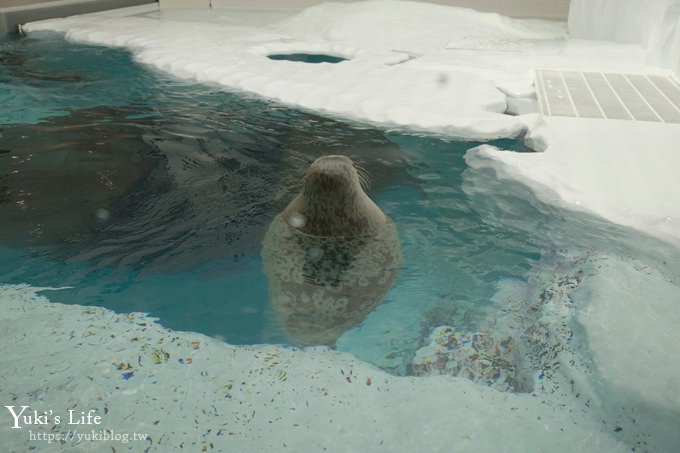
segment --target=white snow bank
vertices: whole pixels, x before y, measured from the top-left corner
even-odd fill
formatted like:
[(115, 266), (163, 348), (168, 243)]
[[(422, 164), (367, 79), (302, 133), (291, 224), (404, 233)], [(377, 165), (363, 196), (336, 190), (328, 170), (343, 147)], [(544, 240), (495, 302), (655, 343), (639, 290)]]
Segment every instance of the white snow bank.
[(572, 0), (569, 15), (569, 31), (574, 38), (607, 40), (640, 45), (647, 50), (650, 63), (668, 68), (680, 75), (680, 0), (648, 0), (643, 2), (638, 0)]
[(618, 394), (655, 406), (680, 411), (680, 299), (679, 287), (657, 270), (633, 260), (611, 260), (601, 261), (598, 272), (584, 281), (573, 294), (576, 304), (580, 306), (578, 320), (584, 326), (597, 368), (609, 386), (614, 388)]
[[(534, 27), (496, 15), (410, 2), (379, 2), (346, 5), (326, 4), (309, 9), (272, 27), (250, 27), (216, 19), (214, 23), (179, 22), (152, 17), (114, 18), (96, 14), (29, 24), (24, 29), (30, 31), (47, 29), (65, 32), (68, 38), (76, 41), (131, 48), (138, 60), (179, 76), (260, 94), (293, 105), (391, 127), (406, 127), (416, 130), (437, 132), (469, 139), (486, 139), (518, 135), (525, 129), (520, 119), (502, 114), (506, 108), (505, 95), (490, 81), (451, 66), (433, 68), (413, 66), (409, 60), (425, 50), (444, 49), (447, 43), (459, 36), (478, 30), (517, 37), (553, 36), (543, 25)], [(305, 64), (267, 59), (269, 53), (325, 53), (350, 57), (349, 61), (338, 64)], [(434, 21), (439, 32), (450, 31), (438, 38), (426, 21)]]
[[(346, 4), (321, 4), (272, 24), (255, 19), (253, 12), (213, 10), (211, 18), (200, 14), (201, 23), (190, 13), (122, 18), (98, 14), (27, 24), (26, 31), (49, 30), (64, 31), (70, 40), (129, 48), (138, 60), (182, 77), (255, 93), (296, 106), (384, 126), (432, 132), (463, 139), (482, 140), (526, 134), (547, 153), (541, 156), (483, 151), (470, 154), (468, 161), (472, 166), (504, 164), (504, 174), (540, 186), (540, 193), (549, 187), (550, 201), (594, 211), (610, 220), (678, 241), (678, 208), (671, 195), (678, 192), (678, 157), (672, 151), (680, 141), (677, 126), (548, 118), (546, 134), (532, 129), (533, 118), (505, 115), (508, 96), (525, 98), (521, 112), (532, 106), (534, 68), (567, 68), (594, 71), (621, 71), (641, 73), (660, 69), (647, 66), (645, 49), (639, 45), (567, 39), (565, 24), (511, 19), (471, 10), (414, 2), (375, 1)], [(326, 53), (351, 58), (339, 64), (309, 64), (268, 59), (270, 53)], [(544, 140), (554, 131), (555, 143)]]
[[(32, 448), (48, 449), (47, 442), (29, 438), (29, 433), (91, 432), (135, 433), (149, 436), (143, 441), (83, 441), (77, 445), (78, 451), (130, 450), (160, 452), (185, 450), (206, 451), (339, 451), (491, 451), (622, 451), (626, 448), (612, 438), (616, 435), (603, 430), (600, 418), (575, 409), (568, 402), (527, 394), (507, 394), (451, 377), (401, 378), (388, 375), (350, 356), (322, 348), (300, 350), (273, 346), (235, 347), (201, 335), (166, 330), (142, 314), (117, 315), (107, 309), (51, 303), (28, 286), (0, 286), (1, 329), (0, 398), (4, 405), (30, 406), (29, 411), (52, 413), (48, 424), (12, 430), (10, 413), (3, 408), (0, 436), (5, 451), (27, 451)], [(73, 426), (67, 423), (67, 410), (100, 415), (99, 425)], [(60, 448), (76, 447), (76, 440), (67, 438)], [(55, 424), (55, 416), (61, 416), (61, 424)]]
[(613, 222), (645, 231), (676, 244), (680, 244), (680, 205), (676, 195), (680, 193), (680, 162), (677, 145), (680, 141), (680, 125), (648, 122), (552, 117), (546, 117), (544, 126), (534, 129), (534, 140), (549, 144), (543, 153), (523, 154), (501, 151), (487, 145), (467, 152), (466, 161), (474, 169), (493, 168), (500, 178), (514, 178), (531, 186), (542, 201), (595, 213)]
[[(348, 4), (324, 3), (267, 26), (252, 12), (213, 10), (210, 17), (197, 10), (198, 23), (192, 13), (151, 15), (120, 19), (102, 13), (26, 24), (25, 31), (48, 30), (64, 31), (69, 39), (89, 43), (128, 47), (138, 60), (179, 76), (255, 93), (293, 105), (389, 127), (405, 127), (413, 130), (434, 132), (465, 139), (488, 139), (516, 136), (526, 130), (521, 118), (505, 115), (507, 96), (533, 96), (533, 68), (538, 67), (556, 67), (568, 60), (572, 66), (585, 69), (639, 70), (645, 65), (642, 50), (604, 44), (565, 42), (565, 24), (535, 20), (518, 20), (467, 9), (404, 1), (373, 1)], [(302, 53), (322, 53), (351, 58), (339, 64), (305, 64), (267, 59), (269, 53)]]

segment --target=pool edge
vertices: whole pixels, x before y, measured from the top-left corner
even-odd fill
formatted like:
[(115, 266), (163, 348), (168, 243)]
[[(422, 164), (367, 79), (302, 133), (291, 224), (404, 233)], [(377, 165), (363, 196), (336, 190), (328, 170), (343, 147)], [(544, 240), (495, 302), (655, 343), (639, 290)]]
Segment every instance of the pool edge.
[(75, 15), (136, 6), (156, 4), (157, 0), (66, 0), (64, 1), (43, 2), (32, 4), (19, 6), (0, 8), (0, 33), (16, 32), (22, 24), (35, 21), (49, 19), (64, 17)]

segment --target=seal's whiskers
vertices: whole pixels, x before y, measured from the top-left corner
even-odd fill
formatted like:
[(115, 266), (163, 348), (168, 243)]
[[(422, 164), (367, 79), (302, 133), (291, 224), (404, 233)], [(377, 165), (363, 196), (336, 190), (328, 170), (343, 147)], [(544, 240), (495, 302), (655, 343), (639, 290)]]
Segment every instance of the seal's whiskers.
[(354, 167), (357, 172), (362, 189), (367, 193), (370, 191), (371, 182), (370, 181), (370, 177), (366, 169), (357, 163), (353, 162)]

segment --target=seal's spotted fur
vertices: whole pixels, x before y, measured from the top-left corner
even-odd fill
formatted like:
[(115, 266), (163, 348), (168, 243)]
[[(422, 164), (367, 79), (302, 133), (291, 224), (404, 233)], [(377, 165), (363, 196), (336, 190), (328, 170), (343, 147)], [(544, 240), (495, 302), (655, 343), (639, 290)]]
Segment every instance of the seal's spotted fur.
[(396, 226), (382, 212), (363, 191), (359, 176), (350, 159), (343, 156), (324, 156), (313, 163), (306, 174), (302, 192), (271, 224), (263, 242), (262, 253), (265, 273), (268, 277), (270, 294), (276, 315), (284, 330), (296, 344), (333, 344), (342, 333), (360, 323), (379, 304), (395, 280), (402, 258)]

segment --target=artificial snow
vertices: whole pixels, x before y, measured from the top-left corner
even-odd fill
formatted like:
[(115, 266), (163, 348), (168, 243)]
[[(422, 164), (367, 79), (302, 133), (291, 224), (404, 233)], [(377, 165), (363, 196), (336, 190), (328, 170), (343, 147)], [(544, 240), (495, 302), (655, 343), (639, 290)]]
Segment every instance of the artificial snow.
[(582, 284), (574, 294), (580, 305), (578, 320), (585, 329), (595, 362), (604, 380), (618, 392), (640, 400), (647, 404), (680, 412), (680, 332), (677, 327), (680, 323), (680, 296), (677, 285), (669, 277), (632, 259), (604, 262), (596, 274)]
[(663, 239), (676, 246), (680, 245), (680, 204), (674, 194), (680, 194), (680, 160), (675, 143), (680, 139), (680, 124), (557, 117), (546, 117), (532, 129), (534, 134), (531, 139), (545, 149), (542, 153), (524, 154), (504, 152), (487, 145), (468, 151), (465, 161), (474, 169), (492, 168), (499, 177), (519, 180), (531, 186), (538, 198), (546, 202), (593, 213), (619, 224), (633, 227)]
[[(680, 193), (677, 157), (671, 152), (680, 140), (679, 129), (663, 124), (658, 134), (646, 124), (630, 122), (616, 127), (612, 122), (564, 121), (560, 118), (544, 122), (545, 133), (535, 130), (535, 115), (508, 115), (505, 110), (524, 110), (534, 95), (533, 70), (538, 67), (605, 71), (662, 72), (661, 68), (647, 66), (647, 50), (637, 45), (569, 39), (564, 23), (535, 20), (519, 20), (473, 10), (414, 2), (381, 0), (368, 2), (320, 4), (288, 17), (268, 16), (266, 21), (252, 19), (254, 12), (245, 12), (241, 22), (235, 10), (212, 10), (209, 21), (204, 12), (197, 13), (201, 21), (193, 21), (190, 14), (151, 14), (123, 17), (106, 14), (94, 14), (27, 24), (25, 31), (56, 30), (75, 41), (128, 48), (138, 61), (182, 77), (262, 95), (295, 106), (387, 128), (399, 128), (421, 133), (433, 133), (470, 141), (525, 136), (546, 155), (518, 155), (487, 150), (468, 160), (474, 166), (482, 157), (498, 166), (510, 166), (504, 173), (534, 187), (539, 194), (548, 188), (552, 198), (574, 209), (586, 209), (611, 220), (680, 243), (680, 204), (661, 194)], [(268, 59), (268, 54), (323, 53), (348, 59), (338, 64), (308, 64)], [(553, 144), (544, 141), (552, 134), (558, 136)]]
[[(23, 405), (50, 417), (44, 425), (23, 423), (16, 429), (9, 409), (2, 408), (0, 435), (4, 452), (24, 452), (36, 447), (41, 451), (145, 451), (149, 452), (188, 451), (435, 451), (494, 451), (502, 441), (505, 451), (624, 451), (624, 445), (602, 429), (596, 415), (585, 412), (582, 401), (566, 403), (531, 394), (504, 393), (457, 378), (443, 376), (426, 378), (392, 376), (347, 354), (323, 348), (298, 349), (275, 346), (235, 347), (203, 335), (167, 330), (142, 313), (120, 315), (103, 308), (56, 304), (37, 294), (38, 290), (24, 285), (0, 286), (3, 366), (0, 370), (0, 400), (18, 413)], [(69, 410), (99, 415), (100, 423), (73, 425), (67, 417)], [(37, 433), (59, 435), (61, 440), (41, 440), (35, 437)], [(95, 438), (78, 441), (77, 433), (96, 433)], [(103, 440), (105, 431), (120, 437)]]

